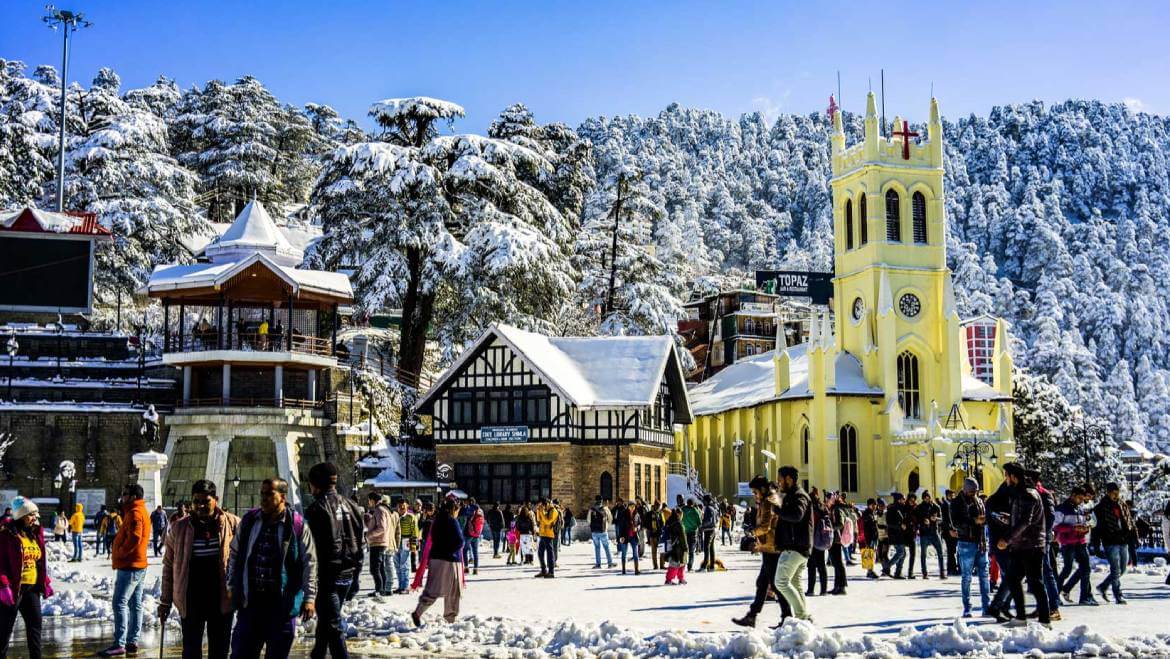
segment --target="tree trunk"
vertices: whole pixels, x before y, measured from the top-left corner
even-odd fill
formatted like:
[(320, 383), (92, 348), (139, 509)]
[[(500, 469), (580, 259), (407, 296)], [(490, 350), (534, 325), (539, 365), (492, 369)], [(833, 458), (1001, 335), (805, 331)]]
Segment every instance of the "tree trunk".
[[(423, 364), (426, 342), (426, 332), (433, 314), (434, 294), (420, 292), (423, 266), (421, 251), (413, 248), (406, 250), (409, 271), (406, 294), (403, 303), (399, 353), (399, 374), (406, 374), (407, 379), (420, 377)], [(407, 396), (403, 398), (402, 420), (409, 419), (413, 412), (414, 400)], [(417, 380), (408, 384), (417, 384)]]

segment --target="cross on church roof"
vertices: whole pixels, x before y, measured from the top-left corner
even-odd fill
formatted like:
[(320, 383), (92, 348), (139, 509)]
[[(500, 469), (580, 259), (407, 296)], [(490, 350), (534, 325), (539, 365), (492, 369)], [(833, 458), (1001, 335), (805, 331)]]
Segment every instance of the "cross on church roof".
[(902, 130), (900, 131), (895, 130), (891, 135), (903, 137), (903, 160), (909, 160), (910, 156), (909, 145), (909, 137), (918, 137), (919, 133), (909, 131), (908, 125), (908, 121), (903, 120)]

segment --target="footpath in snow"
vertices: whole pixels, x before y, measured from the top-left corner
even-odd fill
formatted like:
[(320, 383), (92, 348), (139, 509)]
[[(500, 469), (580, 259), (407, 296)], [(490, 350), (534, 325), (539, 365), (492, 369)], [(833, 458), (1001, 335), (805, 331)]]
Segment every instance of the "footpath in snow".
[[(849, 567), (849, 595), (809, 598), (816, 625), (792, 621), (778, 631), (767, 628), (779, 619), (779, 605), (769, 601), (754, 631), (734, 626), (729, 620), (744, 613), (752, 596), (760, 558), (728, 547), (719, 555), (730, 569), (714, 573), (690, 573), (686, 586), (663, 586), (663, 572), (646, 570), (639, 576), (608, 569), (594, 570), (591, 543), (563, 547), (556, 580), (535, 579), (536, 567), (505, 566), (505, 560), (491, 558), (490, 543), (483, 543), (479, 576), (468, 575), (460, 619), (450, 626), (441, 620), (441, 601), (426, 615), (426, 627), (416, 630), (409, 617), (418, 594), (368, 598), (369, 576), (363, 573), (363, 592), (346, 607), (354, 656), (393, 655), (568, 657), (688, 657), (857, 656), (876, 657), (983, 656), (1064, 654), (1143, 657), (1170, 654), (1170, 633), (1164, 622), (1170, 610), (1170, 587), (1164, 585), (1165, 566), (1145, 566), (1124, 578), (1129, 606), (1061, 607), (1064, 618), (1050, 631), (1037, 626), (1009, 630), (987, 619), (960, 620), (959, 579), (870, 582), (858, 567)], [(52, 548), (50, 569), (59, 593), (45, 603), (45, 613), (65, 622), (71, 640), (107, 633), (92, 621), (109, 621), (113, 573), (107, 559), (87, 559), (82, 565), (64, 562), (64, 549)], [(151, 557), (143, 612), (148, 630), (156, 629), (159, 560)], [(168, 621), (168, 640), (179, 642), (175, 616)]]

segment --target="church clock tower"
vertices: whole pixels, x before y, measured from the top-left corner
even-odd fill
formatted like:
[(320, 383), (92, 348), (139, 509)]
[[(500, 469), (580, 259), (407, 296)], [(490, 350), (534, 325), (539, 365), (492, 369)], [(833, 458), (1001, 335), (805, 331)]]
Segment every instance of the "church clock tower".
[(839, 348), (860, 358), (867, 383), (884, 391), (883, 413), (888, 414), (893, 426), (929, 419), (935, 405), (943, 416), (962, 399), (959, 325), (945, 253), (946, 223), (944, 210), (942, 126), (936, 100), (931, 100), (927, 136), (917, 144), (907, 122), (896, 116), (890, 137), (881, 136), (874, 94), (868, 94), (863, 141), (847, 148), (840, 113), (834, 113), (832, 132), (832, 186), (835, 254), (834, 307)]

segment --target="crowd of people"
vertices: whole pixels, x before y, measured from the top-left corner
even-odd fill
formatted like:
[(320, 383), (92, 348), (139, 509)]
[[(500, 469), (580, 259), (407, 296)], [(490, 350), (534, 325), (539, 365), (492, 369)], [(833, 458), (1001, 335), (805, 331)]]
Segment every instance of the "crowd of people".
[[(1041, 483), (1041, 474), (1015, 463), (1004, 464), (1005, 481), (994, 492), (986, 496), (975, 479), (967, 478), (960, 492), (947, 490), (939, 502), (928, 493), (891, 493), (891, 502), (871, 497), (860, 511), (841, 493), (806, 491), (798, 484), (799, 473), (792, 467), (781, 467), (777, 483), (758, 475), (749, 484), (755, 500), (745, 515), (745, 530), (751, 538), (751, 549), (762, 556), (755, 597), (746, 615), (732, 620), (737, 625), (753, 627), (769, 597), (780, 602), (780, 624), (789, 617), (811, 620), (805, 599), (818, 594), (846, 595), (846, 566), (853, 564), (857, 548), (867, 579), (915, 579), (916, 555), (920, 579), (930, 579), (930, 549), (937, 561), (934, 579), (959, 578), (963, 618), (973, 617), (972, 580), (978, 580), (980, 614), (1012, 626), (1024, 625), (1030, 617), (1046, 627), (1061, 619), (1060, 604), (1073, 604), (1072, 591), (1078, 589), (1077, 605), (1098, 606), (1102, 601), (1122, 605), (1127, 603), (1122, 585), (1127, 566), (1135, 564), (1138, 532), (1130, 503), (1121, 500), (1119, 484), (1109, 483), (1099, 498), (1090, 484), (1073, 488), (1062, 502)], [(1091, 583), (1090, 549), (1108, 562), (1108, 575), (1094, 588)], [(1170, 540), (1170, 501), (1163, 514), (1164, 537)], [(834, 588), (827, 590), (826, 555), (834, 571)], [(1026, 591), (1036, 601), (1035, 611), (1026, 611)], [(802, 574), (808, 570), (807, 587), (801, 588)]]
[[(555, 579), (561, 550), (577, 536), (593, 543), (593, 569), (619, 569), (609, 539), (612, 530), (622, 575), (663, 569), (665, 585), (687, 584), (687, 572), (724, 570), (716, 548), (733, 544), (741, 510), (723, 498), (676, 499), (673, 507), (660, 502), (596, 500), (579, 515), (553, 498), (516, 506), (448, 496), (438, 503), (396, 500), (370, 492), (363, 508), (337, 492), (338, 469), (322, 462), (308, 472), (313, 501), (301, 515), (288, 504), (288, 483), (275, 477), (261, 483), (259, 507), (238, 516), (219, 506), (216, 484), (204, 479), (192, 484), (191, 499), (169, 516), (160, 506), (148, 514), (141, 485), (127, 485), (115, 509), (102, 509), (94, 520), (97, 553), (108, 553), (115, 574), (112, 600), (114, 639), (99, 656), (135, 655), (138, 651), (148, 550), (163, 554), (158, 616), (163, 623), (177, 610), (184, 657), (282, 657), (290, 653), (298, 620), (317, 619), (312, 657), (347, 657), (342, 606), (357, 594), (360, 574), (368, 555), (373, 597), (420, 593), (411, 619), (422, 627), (424, 613), (441, 598), (446, 621), (457, 618), (468, 574), (478, 575), (481, 544), (490, 538), (493, 558), (533, 570), (533, 577)], [(778, 628), (789, 617), (811, 621), (807, 598), (849, 592), (847, 568), (859, 562), (868, 580), (959, 577), (963, 617), (980, 614), (1010, 625), (1023, 625), (1031, 617), (1046, 627), (1060, 618), (1060, 605), (1126, 604), (1123, 576), (1136, 555), (1137, 524), (1116, 483), (1108, 483), (1100, 497), (1090, 485), (1073, 488), (1061, 501), (1041, 484), (1041, 475), (1014, 462), (1004, 465), (1005, 480), (992, 494), (983, 493), (974, 478), (936, 502), (927, 491), (870, 499), (858, 507), (842, 492), (806, 491), (794, 466), (782, 466), (774, 483), (761, 474), (748, 483), (754, 499), (742, 515), (743, 538), (738, 548), (760, 555), (754, 600), (736, 625), (754, 627), (768, 600), (779, 602)], [(5, 657), (17, 617), (24, 619), (29, 657), (41, 656), (41, 600), (52, 595), (39, 510), (34, 502), (19, 496), (0, 519), (0, 655)], [(58, 515), (48, 525), (57, 541), (74, 543), (71, 560), (81, 560), (84, 514), (79, 504), (70, 516)], [(1108, 563), (1108, 575), (1094, 588), (1090, 558), (1094, 552)], [(1170, 502), (1163, 514), (1164, 535), (1170, 539)], [(979, 588), (978, 610), (972, 604), (973, 580)], [(1033, 613), (1026, 610), (1026, 592), (1036, 601)], [(833, 570), (833, 587), (828, 589), (828, 566)]]

